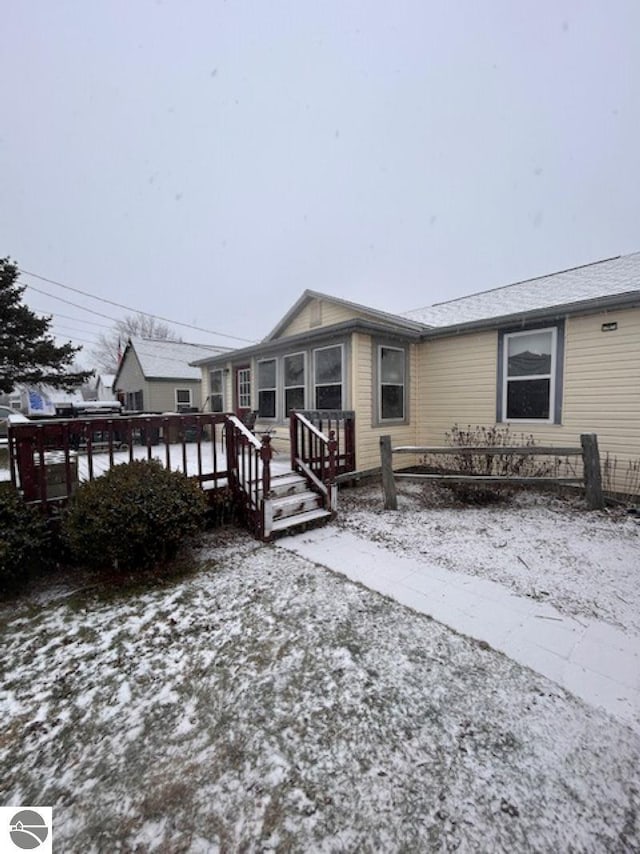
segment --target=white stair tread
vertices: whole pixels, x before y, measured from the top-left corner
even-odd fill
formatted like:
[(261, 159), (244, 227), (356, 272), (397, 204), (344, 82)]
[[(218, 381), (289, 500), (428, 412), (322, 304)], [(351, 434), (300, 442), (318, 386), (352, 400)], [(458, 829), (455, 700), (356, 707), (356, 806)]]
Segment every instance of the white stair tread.
[(273, 522), (272, 531), (279, 531), (294, 527), (298, 525), (325, 518), (329, 518), (332, 514), (328, 511), (321, 508), (318, 509), (278, 519)]
[(323, 497), (318, 493), (308, 490), (307, 491), (273, 497), (272, 502), (274, 508), (284, 508), (290, 505), (297, 505), (304, 501), (317, 500), (322, 501)]

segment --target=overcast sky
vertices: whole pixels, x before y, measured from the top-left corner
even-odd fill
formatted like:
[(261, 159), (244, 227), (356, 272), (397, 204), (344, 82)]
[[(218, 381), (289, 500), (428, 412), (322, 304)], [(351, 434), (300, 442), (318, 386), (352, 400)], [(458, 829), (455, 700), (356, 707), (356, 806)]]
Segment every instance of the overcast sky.
[[(307, 287), (397, 312), (640, 249), (640, 3), (636, 0), (521, 0), (377, 2), (290, 0), (75, 0), (17, 0), (3, 5), (0, 62), (0, 256), (10, 255), (23, 268), (105, 298), (180, 321), (250, 339), (264, 337)], [(56, 329), (69, 338), (91, 340), (100, 328), (79, 321), (91, 314), (27, 289), (30, 306), (77, 319), (56, 318)], [(126, 312), (24, 276), (40, 289), (117, 318)], [(230, 344), (235, 341), (175, 327), (185, 340)]]

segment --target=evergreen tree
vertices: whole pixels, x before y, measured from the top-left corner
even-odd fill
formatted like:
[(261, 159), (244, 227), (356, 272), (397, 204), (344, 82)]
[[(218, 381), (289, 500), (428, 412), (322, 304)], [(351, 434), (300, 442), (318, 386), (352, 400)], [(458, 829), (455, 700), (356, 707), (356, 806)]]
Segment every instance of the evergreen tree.
[(8, 258), (0, 259), (0, 392), (10, 393), (18, 383), (31, 384), (43, 383), (60, 388), (69, 389), (86, 382), (92, 371), (71, 371), (75, 355), (82, 348), (73, 346), (70, 342), (57, 347), (54, 337), (49, 332), (51, 317), (39, 317), (22, 302), (25, 287), (18, 284), (18, 269)]

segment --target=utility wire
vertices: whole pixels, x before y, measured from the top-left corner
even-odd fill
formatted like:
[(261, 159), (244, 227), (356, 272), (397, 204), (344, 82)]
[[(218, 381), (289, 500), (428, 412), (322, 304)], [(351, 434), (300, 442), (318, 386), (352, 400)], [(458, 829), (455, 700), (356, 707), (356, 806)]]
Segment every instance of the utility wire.
[(229, 338), (252, 344), (257, 342), (242, 337), (210, 330), (206, 329), (182, 322), (173, 320), (162, 316), (139, 310), (105, 298), (94, 295), (86, 291), (66, 285), (60, 282), (20, 268), (18, 268), (20, 273), (88, 297), (113, 306), (132, 312), (145, 315), (154, 319), (213, 335)]
[(116, 323), (120, 321), (116, 318), (101, 313), (93, 309), (88, 308), (71, 301), (44, 291), (28, 283), (26, 287), (50, 298), (66, 303), (80, 309), (91, 313), (96, 316), (111, 320)]
[(77, 317), (71, 316), (57, 312), (47, 311), (31, 306), (31, 310), (37, 313), (50, 316), (63, 318), (74, 321), (93, 325), (105, 329), (111, 330), (113, 328), (107, 325)]
[[(53, 321), (54, 327), (56, 329), (60, 329), (62, 330), (85, 334), (91, 334), (98, 335), (100, 334), (91, 330), (80, 329), (73, 327), (69, 327), (63, 324), (62, 325), (58, 325), (57, 321)], [(95, 339), (96, 344), (98, 339)]]

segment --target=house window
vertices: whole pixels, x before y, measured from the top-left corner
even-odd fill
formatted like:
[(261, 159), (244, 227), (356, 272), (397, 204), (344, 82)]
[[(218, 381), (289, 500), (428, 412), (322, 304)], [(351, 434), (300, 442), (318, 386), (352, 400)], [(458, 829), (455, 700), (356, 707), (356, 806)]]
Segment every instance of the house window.
[(134, 392), (125, 392), (125, 409), (128, 411), (137, 411), (139, 412), (143, 410), (143, 391), (138, 391)]
[(402, 420), (405, 416), (405, 351), (399, 348), (384, 346), (379, 346), (378, 350), (379, 404), (379, 420)]
[(315, 409), (342, 409), (342, 345), (328, 347), (314, 350), (315, 376)]
[(305, 403), (305, 357), (304, 353), (299, 353), (285, 356), (283, 360), (284, 380), (285, 417), (288, 417), (291, 409), (304, 409)]
[(210, 372), (210, 406), (211, 412), (220, 413), (224, 411), (223, 388), (223, 372), (221, 369), (217, 369)]
[(258, 415), (262, 418), (276, 418), (276, 359), (271, 359), (258, 362)]
[(552, 327), (522, 332), (504, 333), (502, 337), (502, 421), (539, 421), (549, 423), (559, 421), (559, 402), (556, 406), (556, 392), (559, 388), (558, 327)]
[(250, 368), (242, 368), (237, 370), (237, 395), (238, 409), (251, 409), (251, 372)]
[(175, 393), (176, 399), (176, 412), (185, 412), (190, 410), (192, 406), (191, 397), (191, 389), (176, 389)]

